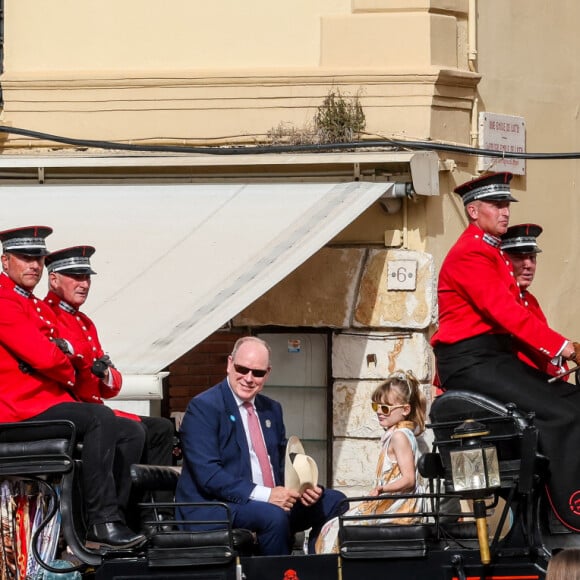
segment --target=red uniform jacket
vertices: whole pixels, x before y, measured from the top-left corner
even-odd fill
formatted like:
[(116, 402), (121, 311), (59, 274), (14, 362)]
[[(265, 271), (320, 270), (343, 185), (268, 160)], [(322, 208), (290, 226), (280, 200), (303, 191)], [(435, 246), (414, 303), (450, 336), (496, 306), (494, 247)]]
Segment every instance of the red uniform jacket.
[(57, 404), (75, 401), (69, 390), (73, 387), (75, 379), (75, 371), (69, 359), (48, 337), (59, 337), (54, 316), (42, 301), (18, 286), (6, 274), (0, 274), (0, 422), (22, 421), (38, 415)]
[(499, 248), (498, 240), (486, 234), (472, 223), (463, 233), (445, 258), (440, 271), (438, 289), (439, 327), (431, 340), (432, 345), (453, 343), (482, 334), (507, 334), (513, 336), (533, 351), (549, 358), (557, 356), (565, 345), (566, 338), (548, 327), (547, 323), (536, 316), (524, 305), (514, 278), (511, 262)]
[[(58, 322), (60, 335), (71, 343), (74, 349), (76, 357), (82, 356), (82, 363), (74, 366), (78, 367), (77, 376), (74, 388), (74, 394), (80, 401), (103, 404), (103, 400), (116, 396), (120, 391), (122, 384), (122, 374), (116, 369), (109, 366), (110, 376), (109, 385), (91, 372), (91, 366), (96, 359), (103, 356), (104, 352), (101, 346), (95, 325), (87, 315), (77, 310), (52, 292), (49, 292), (44, 300), (52, 311)], [(140, 421), (139, 416), (115, 410), (116, 415)]]
[[(539, 369), (552, 376), (556, 376), (566, 371), (568, 367), (566, 363), (562, 363), (560, 357), (553, 359), (543, 355), (537, 351), (530, 349), (524, 344), (520, 343), (518, 349), (518, 357), (531, 366)], [(527, 290), (522, 292), (522, 297), (524, 304), (534, 315), (547, 324), (547, 319), (534, 295)], [(560, 364), (555, 364), (556, 361)]]

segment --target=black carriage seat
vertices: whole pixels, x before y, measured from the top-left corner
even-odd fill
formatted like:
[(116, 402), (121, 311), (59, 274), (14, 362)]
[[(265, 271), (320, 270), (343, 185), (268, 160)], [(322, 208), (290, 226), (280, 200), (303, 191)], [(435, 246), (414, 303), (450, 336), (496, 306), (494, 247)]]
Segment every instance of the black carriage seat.
[[(180, 467), (133, 464), (130, 469), (133, 487), (143, 500), (139, 505), (147, 516), (146, 523), (153, 532), (149, 539), (147, 550), (147, 558), (150, 566), (187, 566), (224, 564), (238, 556), (255, 555), (257, 546), (255, 536), (251, 531), (244, 529), (231, 529), (228, 505), (219, 502), (210, 502), (222, 509), (225, 518), (218, 523), (223, 524), (223, 529), (207, 531), (183, 531), (178, 528), (179, 521), (167, 519), (167, 508), (173, 510), (176, 505), (172, 502), (158, 502), (152, 499), (152, 491), (175, 491), (179, 475)], [(196, 522), (191, 522), (194, 528)]]
[[(430, 546), (448, 538), (463, 542), (477, 542), (477, 528), (473, 522), (444, 522), (429, 509), (423, 514), (426, 523), (394, 524), (385, 519), (384, 523), (368, 525), (358, 525), (350, 519), (360, 519), (360, 515), (353, 518), (346, 516), (340, 516), (339, 541), (339, 547), (341, 556), (346, 559), (358, 560), (363, 559), (397, 559), (427, 557)], [(387, 494), (380, 497), (389, 497)], [(364, 498), (352, 498), (359, 500)]]
[[(86, 549), (80, 536), (84, 534), (84, 529), (79, 535), (78, 518), (82, 510), (76, 495), (75, 477), (79, 468), (79, 445), (74, 424), (68, 420), (61, 421), (32, 421), (0, 424), (0, 478), (10, 477), (35, 480), (50, 497), (54, 509), (49, 512), (44, 521), (39, 527), (31, 543), (35, 556), (39, 560), (36, 540), (59, 507), (61, 512), (61, 529), (65, 541), (79, 560), (85, 564), (92, 566), (98, 566), (102, 560), (101, 556)], [(54, 485), (60, 483), (60, 501)], [(42, 566), (51, 571), (49, 564), (40, 562)]]
[(537, 430), (533, 423), (533, 414), (524, 414), (512, 403), (505, 404), (483, 394), (460, 390), (450, 390), (435, 398), (430, 409), (430, 427), (434, 434), (434, 447), (441, 455), (445, 471), (445, 482), (447, 489), (452, 489), (449, 455), (449, 449), (457, 446), (457, 442), (452, 439), (454, 429), (467, 419), (475, 419), (483, 423), (491, 433), (483, 439), (494, 444), (497, 448), (502, 488), (510, 488), (515, 485), (520, 493), (530, 493), (537, 479), (546, 474), (548, 459), (539, 453), (537, 447)]
[(425, 557), (427, 553), (427, 542), (430, 536), (430, 525), (393, 525), (387, 523), (383, 525), (342, 525), (339, 532), (340, 542), (340, 555), (346, 559), (368, 559), (409, 558)]

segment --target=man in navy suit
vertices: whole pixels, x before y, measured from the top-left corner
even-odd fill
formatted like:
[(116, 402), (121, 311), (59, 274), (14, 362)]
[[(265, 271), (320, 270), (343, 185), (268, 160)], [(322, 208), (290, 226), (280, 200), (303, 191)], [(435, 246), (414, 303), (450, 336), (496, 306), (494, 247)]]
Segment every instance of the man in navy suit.
[[(233, 527), (249, 529), (256, 533), (261, 555), (283, 555), (291, 553), (293, 533), (310, 528), (309, 553), (324, 522), (346, 511), (345, 495), (335, 490), (325, 490), (318, 486), (306, 490), (302, 494), (284, 487), (284, 469), (286, 438), (282, 409), (280, 403), (260, 394), (270, 373), (270, 346), (256, 337), (247, 336), (237, 341), (227, 363), (227, 378), (190, 401), (180, 429), (183, 453), (183, 466), (176, 492), (176, 502), (222, 501), (231, 509)], [(247, 403), (251, 404), (258, 417), (269, 460), (269, 473), (263, 473), (249, 430)], [(178, 517), (183, 520), (220, 519), (211, 508), (178, 507)], [(275, 483), (266, 485), (269, 477)]]

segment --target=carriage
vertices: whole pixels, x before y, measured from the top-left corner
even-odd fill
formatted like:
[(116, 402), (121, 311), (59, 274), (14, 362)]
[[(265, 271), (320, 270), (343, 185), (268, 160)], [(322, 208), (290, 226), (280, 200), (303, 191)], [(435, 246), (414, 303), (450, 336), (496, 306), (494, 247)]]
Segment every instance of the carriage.
[[(339, 554), (305, 555), (299, 548), (289, 556), (257, 556), (254, 536), (247, 530), (232, 529), (226, 504), (216, 504), (224, 512), (218, 530), (202, 529), (207, 522), (192, 522), (192, 531), (182, 531), (171, 521), (161, 517), (174, 503), (161, 504), (149, 498), (154, 490), (174, 490), (179, 472), (171, 467), (136, 465), (131, 467), (134, 488), (141, 494), (139, 506), (151, 531), (147, 543), (139, 548), (101, 553), (86, 548), (78, 476), (83, 468), (73, 424), (66, 421), (3, 424), (0, 429), (0, 479), (13, 478), (35, 482), (49, 496), (49, 509), (30, 541), (30, 551), (45, 577), (58, 578), (66, 574), (98, 579), (161, 578), (168, 579), (191, 578), (223, 580), (354, 580), (388, 574), (390, 578), (438, 578), (442, 580), (493, 579), (544, 579), (547, 564), (554, 550), (580, 545), (580, 536), (563, 527), (552, 514), (544, 491), (549, 472), (549, 459), (539, 454), (533, 414), (522, 414), (513, 404), (505, 404), (468, 391), (449, 391), (433, 400), (428, 428), (433, 429), (433, 451), (423, 456), (418, 469), (428, 484), (422, 497), (421, 523), (395, 524), (385, 514), (383, 522), (366, 525), (360, 516), (344, 516), (340, 519)], [(56, 513), (61, 520), (61, 538), (73, 555), (76, 565), (62, 568), (44, 559), (38, 545)], [(488, 517), (493, 513), (497, 526), (489, 533)], [(349, 502), (371, 498), (348, 498)]]

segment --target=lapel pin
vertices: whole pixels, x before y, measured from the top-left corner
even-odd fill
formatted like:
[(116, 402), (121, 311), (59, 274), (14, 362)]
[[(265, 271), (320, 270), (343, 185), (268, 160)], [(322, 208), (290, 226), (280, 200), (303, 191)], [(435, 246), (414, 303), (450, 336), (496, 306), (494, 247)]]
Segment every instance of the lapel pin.
[(229, 418), (233, 423), (234, 421), (235, 423), (236, 419), (234, 415), (230, 415)]
[(266, 427), (269, 428), (271, 427), (271, 422), (268, 418), (265, 422)]

